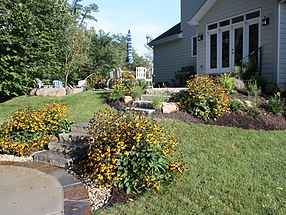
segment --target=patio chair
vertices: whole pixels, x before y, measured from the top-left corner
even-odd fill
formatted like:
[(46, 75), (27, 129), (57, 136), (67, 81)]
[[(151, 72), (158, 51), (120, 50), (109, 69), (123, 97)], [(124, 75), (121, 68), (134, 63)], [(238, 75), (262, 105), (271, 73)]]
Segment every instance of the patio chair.
[(62, 82), (58, 80), (54, 80), (53, 82), (53, 86), (56, 88), (58, 88), (63, 87), (63, 83)]
[(141, 79), (146, 80), (147, 70), (147, 68), (145, 67), (136, 67), (136, 78), (137, 80)]
[(35, 80), (35, 88), (44, 88), (44, 84), (42, 82), (39, 78), (35, 78), (34, 82)]

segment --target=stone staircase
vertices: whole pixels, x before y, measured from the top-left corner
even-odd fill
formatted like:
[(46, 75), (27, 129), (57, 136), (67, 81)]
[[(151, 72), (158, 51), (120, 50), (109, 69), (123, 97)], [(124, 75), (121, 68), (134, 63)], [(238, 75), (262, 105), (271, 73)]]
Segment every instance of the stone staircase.
[(166, 101), (168, 101), (170, 99), (171, 95), (180, 91), (181, 90), (186, 90), (186, 88), (153, 88), (151, 89), (147, 89), (146, 93), (141, 96), (141, 100), (135, 101), (133, 101), (132, 109), (140, 111), (145, 111), (143, 112), (151, 113), (155, 111), (154, 107), (153, 109), (152, 100), (153, 96), (159, 95), (160, 94), (164, 94), (165, 100)]
[(59, 134), (59, 138), (57, 142), (48, 142), (48, 150), (43, 151), (33, 154), (34, 161), (45, 163), (56, 166), (64, 168), (72, 164), (74, 160), (87, 154), (88, 146), (88, 142), (94, 141), (93, 137), (89, 135), (89, 124), (84, 122), (82, 123), (75, 124), (71, 126), (71, 133), (63, 133)]
[[(89, 131), (90, 127), (88, 122), (82, 122), (71, 126), (71, 133), (63, 133), (59, 134), (58, 142), (48, 142), (48, 150), (42, 151), (35, 153), (33, 157), (35, 161), (52, 165), (60, 167), (65, 168), (72, 164), (76, 159), (85, 155), (86, 155), (88, 148), (88, 143), (95, 140), (93, 138), (90, 134), (89, 136)], [(146, 94), (142, 95), (141, 100), (137, 101), (133, 101), (132, 109), (143, 112), (151, 113), (155, 111), (153, 107), (152, 101), (152, 97), (158, 93), (166, 92), (166, 99), (167, 101), (171, 94), (185, 89), (186, 88), (155, 88), (147, 90)]]

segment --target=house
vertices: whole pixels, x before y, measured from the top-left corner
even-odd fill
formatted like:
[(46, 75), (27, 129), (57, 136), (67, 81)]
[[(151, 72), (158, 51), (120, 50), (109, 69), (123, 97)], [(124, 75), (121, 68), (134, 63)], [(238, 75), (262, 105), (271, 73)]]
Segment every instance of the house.
[(277, 83), (281, 90), (286, 90), (286, 0), (181, 0), (181, 22), (172, 28), (150, 42), (148, 45), (153, 47), (154, 53), (154, 68), (155, 82), (173, 83), (175, 72), (181, 70), (181, 67), (188, 66), (194, 66), (197, 74), (216, 74), (230, 72), (237, 66), (252, 61), (256, 72), (265, 77), (270, 81)]

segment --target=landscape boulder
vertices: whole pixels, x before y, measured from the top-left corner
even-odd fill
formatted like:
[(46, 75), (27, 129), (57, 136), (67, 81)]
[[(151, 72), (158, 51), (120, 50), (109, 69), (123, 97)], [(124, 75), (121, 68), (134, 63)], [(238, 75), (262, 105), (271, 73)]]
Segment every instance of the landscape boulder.
[(124, 96), (124, 98), (123, 99), (125, 104), (127, 104), (133, 101), (133, 98), (130, 96)]
[(171, 103), (163, 102), (162, 105), (161, 110), (162, 108), (162, 113), (169, 113), (174, 112), (178, 110), (178, 107), (176, 103)]

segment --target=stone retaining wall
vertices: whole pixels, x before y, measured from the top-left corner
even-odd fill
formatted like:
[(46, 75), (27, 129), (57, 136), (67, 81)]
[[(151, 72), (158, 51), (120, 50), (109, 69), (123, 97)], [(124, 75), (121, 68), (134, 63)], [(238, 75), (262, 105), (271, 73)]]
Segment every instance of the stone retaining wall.
[(61, 87), (57, 88), (50, 87), (48, 88), (35, 88), (31, 90), (30, 95), (31, 96), (48, 96), (52, 97), (57, 96), (63, 96), (76, 93), (83, 92), (83, 88), (65, 88)]

